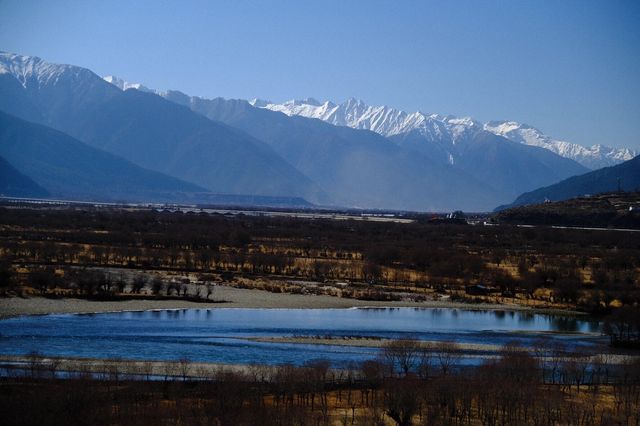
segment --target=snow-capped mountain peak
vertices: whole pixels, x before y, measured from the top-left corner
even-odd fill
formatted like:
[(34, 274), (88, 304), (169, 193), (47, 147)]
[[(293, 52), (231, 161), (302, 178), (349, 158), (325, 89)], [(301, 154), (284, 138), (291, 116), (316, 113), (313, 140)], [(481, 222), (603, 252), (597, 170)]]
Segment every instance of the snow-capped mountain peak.
[(424, 137), (425, 143), (434, 142), (441, 144), (444, 139), (448, 139), (451, 145), (470, 133), (484, 130), (518, 143), (545, 148), (561, 156), (572, 159), (591, 169), (614, 165), (632, 158), (638, 153), (626, 148), (612, 148), (600, 145), (588, 147), (550, 137), (532, 126), (512, 121), (490, 121), (483, 124), (470, 117), (457, 117), (449, 115), (432, 114), (428, 115), (418, 111), (411, 113), (385, 106), (368, 106), (360, 99), (350, 98), (344, 102), (336, 105), (328, 101), (321, 103), (313, 99), (289, 101), (279, 104), (266, 102), (255, 106), (281, 112), (290, 115), (297, 115), (320, 119), (335, 125), (371, 130), (388, 137), (416, 132)]
[(432, 125), (433, 118), (420, 112), (409, 114), (403, 111), (384, 106), (368, 106), (364, 101), (354, 98), (350, 98), (338, 105), (328, 100), (322, 103), (317, 101), (309, 102), (302, 100), (288, 101), (281, 104), (269, 103), (260, 107), (282, 112), (288, 115), (297, 115), (320, 119), (335, 125), (371, 130), (386, 136), (390, 136), (423, 127), (427, 128)]
[(71, 78), (85, 77), (94, 75), (89, 70), (75, 66), (62, 64), (54, 64), (46, 62), (40, 58), (35, 56), (26, 56), (5, 52), (0, 52), (0, 74), (11, 74), (18, 80), (23, 87), (31, 86), (40, 87), (45, 85), (58, 83), (61, 78)]
[[(586, 167), (593, 169), (614, 165), (633, 158), (639, 153), (627, 148), (613, 148), (601, 145), (596, 145), (589, 147), (550, 137), (535, 127), (514, 121), (503, 120), (484, 123), (479, 122), (470, 117), (457, 117), (452, 115), (428, 114), (418, 111), (410, 113), (384, 105), (372, 106), (359, 99), (351, 97), (339, 105), (327, 100), (323, 102), (310, 97), (298, 100), (294, 99), (279, 104), (256, 98), (248, 102), (253, 106), (280, 112), (290, 116), (296, 115), (323, 120), (334, 125), (369, 130), (391, 138), (407, 134), (418, 135), (427, 143), (435, 143), (448, 153), (449, 163), (454, 163), (457, 143), (475, 132), (486, 131), (518, 143), (544, 148), (564, 157), (574, 160)], [(131, 83), (113, 76), (108, 76), (103, 79), (124, 91), (132, 88), (165, 96), (160, 92), (152, 90), (139, 83)], [(0, 55), (0, 72), (2, 72), (2, 63)], [(25, 65), (26, 70), (31, 68)]]
[(154, 93), (156, 92), (139, 83), (131, 83), (124, 80), (115, 76), (104, 76), (103, 78), (105, 81), (117, 87), (122, 90), (134, 89), (139, 90), (145, 92)]
[(594, 169), (602, 167), (609, 166), (631, 159), (638, 154), (634, 151), (626, 148), (613, 148), (604, 146), (599, 144), (588, 147), (565, 141), (552, 138), (536, 128), (529, 125), (511, 121), (490, 121), (484, 125), (484, 129), (513, 141), (529, 145), (541, 147), (552, 151), (564, 157), (571, 158), (577, 161), (587, 167)]
[(253, 99), (249, 100), (249, 104), (255, 107), (262, 108), (272, 103), (271, 101), (255, 98)]
[(320, 106), (322, 105), (319, 101), (312, 97), (308, 97), (301, 102), (305, 102), (303, 103), (316, 106)]

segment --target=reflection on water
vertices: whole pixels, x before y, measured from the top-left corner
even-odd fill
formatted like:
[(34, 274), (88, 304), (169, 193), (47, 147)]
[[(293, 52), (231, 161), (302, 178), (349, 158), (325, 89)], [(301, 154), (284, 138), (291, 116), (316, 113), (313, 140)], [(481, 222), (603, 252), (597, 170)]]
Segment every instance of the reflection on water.
[(559, 317), (551, 317), (552, 326), (554, 330), (557, 330), (565, 332), (577, 332), (581, 331), (582, 325), (577, 319), (570, 317), (563, 317), (557, 316)]
[(588, 331), (591, 333), (601, 333), (602, 331), (602, 324), (596, 321), (592, 321), (587, 323)]
[(518, 316), (517, 317), (518, 325), (521, 325), (533, 322), (535, 320), (535, 316), (531, 313), (520, 312)]
[(296, 344), (266, 343), (247, 340), (250, 337), (305, 336), (365, 336), (386, 338), (411, 337), (426, 340), (453, 340), (463, 343), (480, 343), (501, 345), (516, 339), (525, 345), (532, 345), (542, 334), (570, 345), (590, 345), (604, 340), (600, 335), (601, 323), (577, 317), (565, 317), (517, 311), (473, 311), (458, 309), (376, 308), (365, 309), (194, 309), (79, 315), (59, 315), (20, 317), (0, 321), (0, 354), (25, 354), (34, 350), (48, 355), (88, 357), (116, 357), (140, 359), (175, 359), (186, 356), (194, 360), (233, 363), (301, 363), (309, 359), (324, 357), (332, 360), (335, 364), (372, 358), (378, 351), (374, 348)]

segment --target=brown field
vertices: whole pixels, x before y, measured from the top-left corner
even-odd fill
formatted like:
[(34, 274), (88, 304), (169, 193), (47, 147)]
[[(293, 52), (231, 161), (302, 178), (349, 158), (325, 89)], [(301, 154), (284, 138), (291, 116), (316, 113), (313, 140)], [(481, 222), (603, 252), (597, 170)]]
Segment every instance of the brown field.
[[(618, 232), (449, 224), (434, 225), (425, 217), (416, 216), (412, 223), (399, 223), (279, 217), (233, 216), (137, 210), (62, 208), (58, 209), (0, 208), (0, 294), (59, 298), (70, 297), (109, 301), (159, 298), (185, 301), (202, 302), (226, 298), (213, 295), (213, 285), (262, 290), (278, 294), (326, 296), (354, 300), (340, 306), (358, 306), (358, 301), (416, 303), (436, 301), (516, 305), (541, 309), (572, 309), (600, 313), (625, 305), (632, 306), (640, 302), (640, 243), (637, 235)], [(318, 298), (319, 306), (327, 306), (325, 299)]]

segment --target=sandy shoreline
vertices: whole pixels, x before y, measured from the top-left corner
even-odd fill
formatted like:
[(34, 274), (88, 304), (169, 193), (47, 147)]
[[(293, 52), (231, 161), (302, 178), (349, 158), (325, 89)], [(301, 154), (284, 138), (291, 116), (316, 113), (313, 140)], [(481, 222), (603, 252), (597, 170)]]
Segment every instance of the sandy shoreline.
[[(381, 348), (393, 340), (390, 339), (352, 336), (350, 337), (325, 337), (303, 336), (285, 337), (260, 337), (250, 338), (247, 340), (266, 343), (310, 344), (319, 345), (342, 346), (376, 348)], [(497, 352), (503, 347), (497, 344), (463, 343), (456, 343), (460, 351), (469, 352)], [(438, 343), (435, 341), (421, 341), (422, 344), (433, 344)]]
[(188, 368), (182, 370), (180, 361), (174, 360), (167, 360), (163, 361), (155, 360), (102, 359), (94, 358), (58, 357), (42, 356), (35, 359), (28, 356), (0, 355), (0, 368), (11, 368), (19, 370), (23, 368), (29, 369), (30, 364), (35, 363), (38, 369), (44, 374), (54, 366), (56, 371), (75, 372), (87, 372), (113, 375), (116, 371), (119, 375), (127, 374), (141, 376), (154, 376), (179, 377), (184, 373), (184, 377), (209, 377), (214, 374), (222, 372), (249, 373), (251, 365), (235, 364), (228, 364), (212, 362), (188, 362)]
[(0, 298), (0, 318), (5, 318), (23, 315), (37, 315), (71, 313), (100, 313), (109, 312), (196, 308), (200, 309), (223, 308), (257, 308), (292, 309), (301, 308), (305, 309), (371, 307), (451, 308), (474, 310), (511, 310), (564, 314), (576, 314), (576, 312), (559, 310), (544, 310), (509, 304), (470, 304), (447, 301), (427, 301), (423, 302), (401, 301), (366, 301), (321, 295), (307, 295), (280, 293), (273, 293), (261, 290), (236, 288), (224, 286), (217, 286), (213, 298), (224, 303), (202, 303), (179, 300), (139, 300), (117, 301), (94, 301), (74, 298), (50, 299), (41, 297), (21, 298)]
[[(183, 371), (180, 360), (144, 360), (123, 358), (113, 359), (103, 358), (57, 357), (40, 355), (35, 361), (41, 370), (46, 371), (49, 366), (55, 366), (56, 371), (102, 373), (107, 374), (117, 370), (121, 374), (133, 374), (141, 376), (180, 376)], [(214, 362), (194, 361), (188, 361), (188, 372), (183, 372), (186, 377), (210, 377), (215, 373), (230, 372), (249, 374), (256, 373), (264, 375), (270, 374), (277, 365), (261, 364), (229, 364)], [(246, 340), (268, 343), (309, 344), (377, 348), (381, 349), (389, 340), (377, 338), (337, 338), (325, 339), (314, 337), (275, 337), (271, 338), (257, 337), (250, 337)], [(458, 354), (461, 358), (487, 360), (499, 358), (503, 346), (494, 344), (468, 343), (457, 343)], [(27, 369), (35, 360), (28, 355), (0, 355), (0, 368), (21, 369)], [(637, 355), (606, 353), (602, 353), (608, 365), (619, 365), (638, 357)], [(536, 357), (535, 348), (522, 346), (519, 350)], [(437, 366), (437, 359), (433, 351), (432, 360)], [(593, 362), (597, 359), (593, 355), (586, 357)], [(544, 356), (547, 361), (552, 360), (548, 356)], [(423, 341), (422, 344), (438, 342), (431, 342)]]
[[(342, 346), (374, 348), (383, 348), (385, 344), (391, 342), (390, 339), (360, 336), (336, 337), (308, 336), (283, 336), (281, 337), (259, 337), (249, 338), (248, 340), (259, 342), (268, 343), (305, 344), (319, 345)], [(476, 358), (485, 360), (499, 357), (504, 345), (484, 343), (469, 343), (455, 342), (461, 356), (467, 359)], [(632, 358), (638, 357), (636, 355), (607, 353), (606, 356), (609, 364), (621, 364)], [(534, 356), (537, 348), (533, 347), (521, 346), (516, 349)], [(437, 345), (439, 341), (421, 341), (422, 345), (430, 344)]]

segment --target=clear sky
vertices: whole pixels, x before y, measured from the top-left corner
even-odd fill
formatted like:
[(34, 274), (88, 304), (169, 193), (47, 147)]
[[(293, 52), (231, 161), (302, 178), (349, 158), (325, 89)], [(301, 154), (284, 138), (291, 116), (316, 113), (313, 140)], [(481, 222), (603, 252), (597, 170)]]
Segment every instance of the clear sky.
[(158, 89), (178, 89), (195, 96), (251, 99), (255, 97), (277, 101), (312, 96), (321, 100), (341, 101), (353, 96), (372, 104), (385, 104), (410, 111), (417, 110), (473, 117), (480, 120), (511, 119), (534, 125), (550, 135), (586, 145), (595, 143), (640, 148), (640, 1), (590, 0), (534, 1), (398, 1), (304, 1), (164, 1), (0, 0), (0, 50), (39, 56), (51, 62), (69, 63), (89, 68), (101, 75), (111, 74)]

